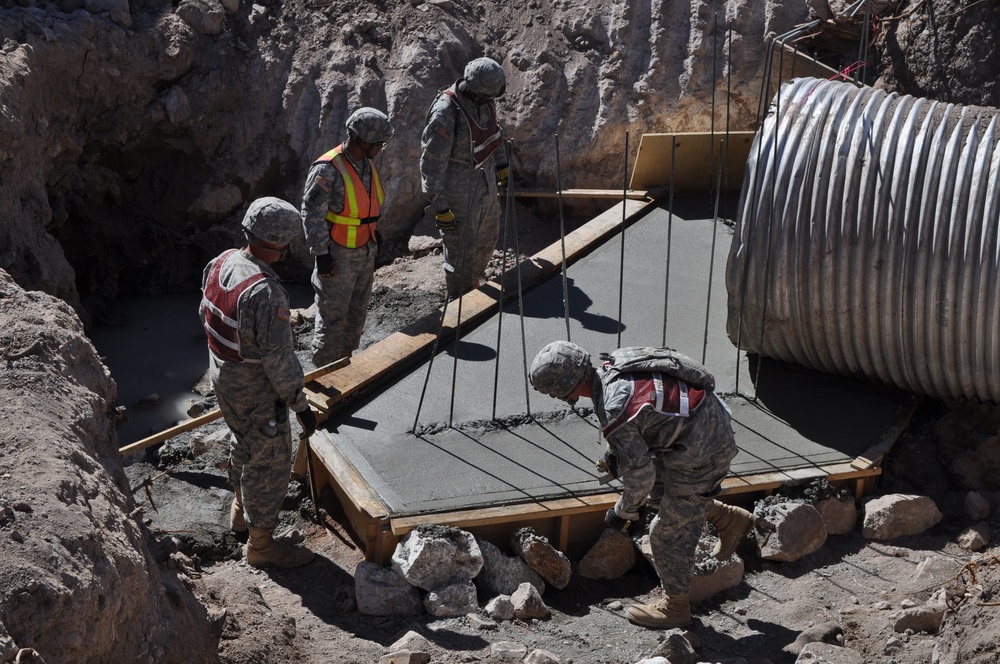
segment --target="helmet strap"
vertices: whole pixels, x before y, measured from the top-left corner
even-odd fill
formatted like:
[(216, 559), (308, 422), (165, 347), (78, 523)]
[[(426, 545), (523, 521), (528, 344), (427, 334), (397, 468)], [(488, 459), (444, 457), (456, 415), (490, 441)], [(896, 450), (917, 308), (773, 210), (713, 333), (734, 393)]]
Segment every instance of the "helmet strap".
[(287, 245), (280, 245), (269, 242), (256, 237), (245, 231), (248, 242), (248, 249), (250, 254), (270, 264), (279, 260), (283, 257), (287, 250)]

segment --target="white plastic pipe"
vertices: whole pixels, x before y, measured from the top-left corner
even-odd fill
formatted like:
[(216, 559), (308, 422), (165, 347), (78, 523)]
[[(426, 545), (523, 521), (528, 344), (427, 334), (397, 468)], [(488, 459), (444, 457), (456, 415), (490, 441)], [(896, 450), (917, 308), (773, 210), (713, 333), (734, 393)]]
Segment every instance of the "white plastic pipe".
[(727, 267), (729, 337), (743, 350), (829, 372), (867, 377), (919, 394), (1000, 402), (1000, 149), (996, 109), (955, 106), (843, 83), (807, 78), (783, 85), (750, 151), (742, 192), (738, 220)]

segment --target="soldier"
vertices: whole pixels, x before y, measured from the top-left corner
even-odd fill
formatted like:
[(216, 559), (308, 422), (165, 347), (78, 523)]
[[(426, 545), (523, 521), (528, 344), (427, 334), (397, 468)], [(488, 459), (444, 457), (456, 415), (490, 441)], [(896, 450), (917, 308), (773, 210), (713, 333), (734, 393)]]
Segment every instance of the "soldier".
[(312, 351), (314, 366), (320, 367), (350, 356), (359, 346), (365, 323), (372, 287), (376, 254), (380, 239), (377, 224), (384, 200), (384, 189), (373, 159), (385, 146), (393, 132), (388, 116), (375, 108), (364, 107), (355, 111), (346, 122), (348, 140), (318, 158), (310, 170), (305, 184), (301, 215), (307, 245), (315, 259), (315, 268), (312, 278), (317, 309)]
[(580, 397), (590, 397), (609, 447), (598, 467), (623, 481), (623, 493), (604, 518), (609, 527), (627, 532), (633, 522), (642, 523), (641, 511), (649, 501), (656, 510), (648, 531), (653, 560), (665, 597), (651, 604), (629, 606), (626, 614), (633, 623), (652, 628), (673, 628), (690, 624), (691, 616), (688, 595), (694, 572), (696, 550), (706, 518), (718, 527), (720, 540), (714, 552), (718, 559), (728, 558), (755, 522), (750, 512), (713, 500), (737, 453), (729, 410), (714, 393), (714, 377), (702, 364), (667, 348), (624, 348), (602, 358), (606, 362), (595, 371), (587, 351), (571, 342), (557, 341), (547, 345), (536, 355), (529, 373), (534, 389), (572, 404)]
[(504, 71), (496, 61), (486, 57), (473, 60), (465, 67), (464, 76), (437, 95), (428, 113), (422, 139), (420, 166), (422, 190), (435, 213), (436, 223), (443, 237), (446, 281), (449, 297), (455, 297), (477, 286), (491, 258), (498, 239), (500, 210), (497, 192), (506, 186), (509, 170), (503, 147), (503, 134), (497, 120), (494, 100), (504, 94), (506, 83)]
[(244, 555), (251, 566), (301, 567), (315, 557), (310, 550), (272, 538), (282, 501), (286, 495), (291, 464), (291, 430), (288, 415), (289, 406), (296, 413), (306, 435), (314, 433), (317, 421), (303, 393), (304, 373), (294, 352), (288, 295), (269, 266), (283, 256), (290, 241), (301, 231), (299, 211), (284, 200), (265, 196), (252, 202), (241, 223), (248, 244), (244, 248), (228, 250), (211, 261), (204, 270), (200, 314), (207, 333), (211, 374), (221, 411), (231, 431), (229, 476), (235, 495), (230, 514), (232, 531), (249, 533)]

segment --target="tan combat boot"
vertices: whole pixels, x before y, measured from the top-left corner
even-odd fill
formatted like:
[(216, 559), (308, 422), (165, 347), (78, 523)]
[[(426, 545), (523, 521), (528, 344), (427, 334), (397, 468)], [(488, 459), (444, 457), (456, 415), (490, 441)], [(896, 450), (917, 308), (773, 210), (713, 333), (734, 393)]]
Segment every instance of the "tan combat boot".
[(745, 509), (729, 505), (713, 499), (706, 517), (718, 530), (719, 539), (712, 553), (717, 560), (727, 560), (735, 551), (743, 537), (748, 533), (755, 523), (755, 517)]
[(251, 529), (249, 531), (249, 538), (245, 548), (247, 564), (256, 567), (263, 567), (272, 565), (283, 568), (293, 568), (302, 566), (312, 561), (315, 555), (311, 550), (274, 539), (271, 531)]
[(657, 629), (667, 629), (686, 626), (691, 623), (691, 615), (688, 594), (683, 595), (667, 596), (654, 603), (645, 605), (632, 605), (627, 608), (626, 615), (630, 621), (641, 626)]
[(243, 511), (241, 488), (237, 487), (234, 490), (235, 495), (231, 506), (230, 515), (230, 527), (233, 532), (238, 533), (244, 533), (248, 530)]

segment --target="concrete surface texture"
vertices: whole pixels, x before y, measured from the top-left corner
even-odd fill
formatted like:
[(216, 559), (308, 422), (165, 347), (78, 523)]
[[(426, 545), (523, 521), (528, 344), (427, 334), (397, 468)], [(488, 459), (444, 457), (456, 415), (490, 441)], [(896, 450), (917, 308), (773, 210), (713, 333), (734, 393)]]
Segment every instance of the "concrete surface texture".
[[(335, 414), (314, 440), (316, 447), (335, 446), (384, 502), (390, 515), (403, 515), (461, 509), (613, 491), (614, 485), (600, 485), (594, 463), (604, 450), (594, 416), (571, 411), (567, 405), (526, 388), (525, 367), (545, 343), (566, 337), (562, 277), (557, 275), (524, 294), (523, 345), (517, 298), (480, 327), (463, 331), (461, 342), (440, 349), (429, 370), (426, 362), (380, 392)], [(672, 211), (655, 203), (625, 231), (621, 345), (656, 345), (667, 344), (703, 362), (717, 375), (717, 390), (734, 412), (734, 427), (741, 452), (732, 465), (734, 475), (778, 473), (790, 478), (823, 475), (824, 466), (847, 462), (872, 447), (891, 443), (900, 429), (911, 397), (880, 387), (767, 361), (759, 367), (736, 349), (726, 335), (725, 263), (732, 236), (731, 227), (714, 219), (712, 206), (704, 196), (676, 201)], [(567, 269), (571, 340), (588, 349), (594, 357), (617, 346), (622, 238), (618, 234)]]

